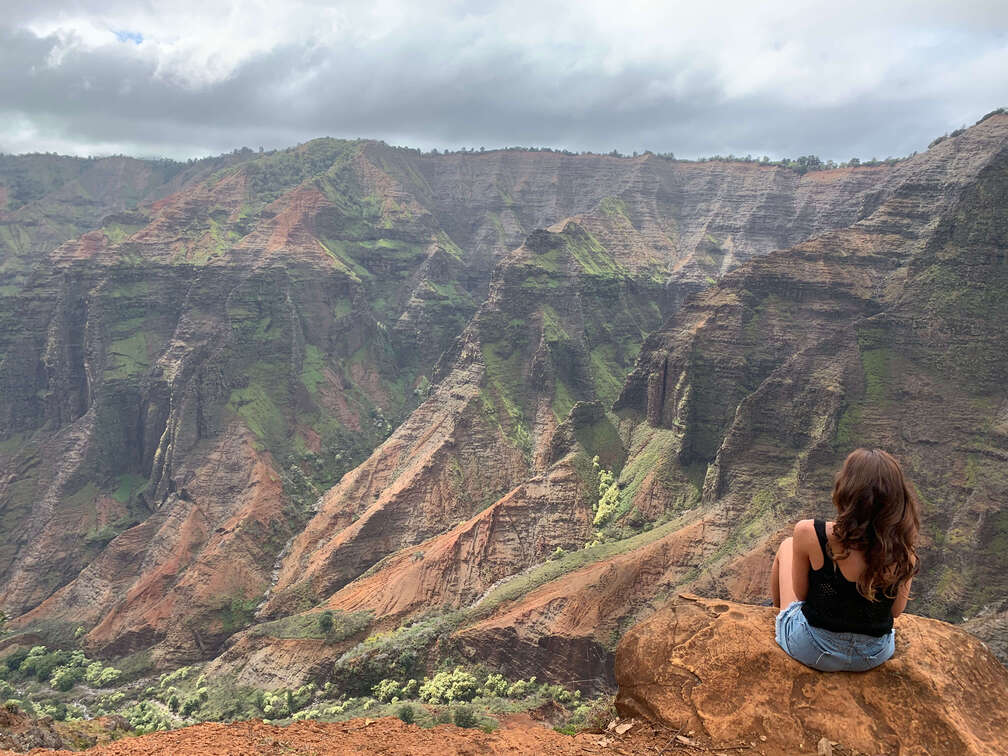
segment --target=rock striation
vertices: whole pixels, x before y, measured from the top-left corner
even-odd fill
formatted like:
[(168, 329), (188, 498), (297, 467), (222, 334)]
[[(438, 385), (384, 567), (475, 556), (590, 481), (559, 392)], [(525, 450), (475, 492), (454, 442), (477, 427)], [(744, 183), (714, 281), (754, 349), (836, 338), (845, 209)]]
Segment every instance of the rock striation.
[(864, 754), (890, 753), (992, 756), (1008, 751), (1008, 711), (997, 703), (1008, 699), (1008, 672), (974, 637), (945, 623), (905, 614), (896, 619), (896, 653), (892, 659), (867, 673), (820, 673), (789, 658), (774, 642), (773, 609), (684, 595), (627, 632), (616, 651), (615, 672), (619, 690), (615, 704), (621, 715), (659, 721), (677, 730), (695, 730), (716, 745), (752, 741), (766, 754), (812, 753), (822, 738)]

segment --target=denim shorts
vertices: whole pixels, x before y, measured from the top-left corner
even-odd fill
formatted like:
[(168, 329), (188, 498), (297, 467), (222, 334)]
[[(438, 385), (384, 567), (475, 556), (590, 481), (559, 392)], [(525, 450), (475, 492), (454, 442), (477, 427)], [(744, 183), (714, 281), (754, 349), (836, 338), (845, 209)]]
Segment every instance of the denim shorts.
[(776, 642), (794, 659), (811, 668), (822, 671), (864, 671), (874, 668), (890, 658), (894, 652), (894, 631), (880, 637), (848, 632), (834, 632), (809, 625), (801, 609), (804, 601), (795, 601), (776, 615)]

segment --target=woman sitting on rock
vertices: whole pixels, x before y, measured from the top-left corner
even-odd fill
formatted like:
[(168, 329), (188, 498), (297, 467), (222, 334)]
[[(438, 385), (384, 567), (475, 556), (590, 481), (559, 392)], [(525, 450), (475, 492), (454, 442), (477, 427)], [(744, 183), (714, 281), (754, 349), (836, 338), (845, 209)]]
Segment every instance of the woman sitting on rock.
[(821, 671), (866, 671), (888, 660), (894, 653), (893, 619), (906, 607), (912, 576), (919, 570), (915, 550), (919, 529), (918, 503), (896, 460), (886, 451), (859, 449), (849, 454), (835, 480), (832, 497), (838, 515), (835, 522), (802, 519), (779, 547), (773, 565), (771, 590), (775, 607), (786, 607), (776, 616), (776, 641), (791, 657), (808, 666)]

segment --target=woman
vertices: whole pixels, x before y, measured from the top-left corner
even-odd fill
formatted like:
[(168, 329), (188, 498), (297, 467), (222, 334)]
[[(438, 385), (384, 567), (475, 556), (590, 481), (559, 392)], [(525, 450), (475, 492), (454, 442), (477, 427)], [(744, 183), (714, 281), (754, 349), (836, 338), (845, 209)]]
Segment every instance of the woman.
[(793, 536), (786, 538), (777, 551), (772, 570), (772, 596), (775, 607), (785, 607), (776, 617), (776, 641), (788, 654), (805, 665), (823, 671), (866, 671), (888, 660), (894, 652), (893, 618), (902, 613), (908, 600), (911, 580), (918, 569), (915, 547), (919, 530), (918, 503), (897, 462), (890, 454), (880, 450), (857, 449), (848, 456), (835, 480), (832, 497), (837, 513), (836, 521), (802, 520), (795, 527)]

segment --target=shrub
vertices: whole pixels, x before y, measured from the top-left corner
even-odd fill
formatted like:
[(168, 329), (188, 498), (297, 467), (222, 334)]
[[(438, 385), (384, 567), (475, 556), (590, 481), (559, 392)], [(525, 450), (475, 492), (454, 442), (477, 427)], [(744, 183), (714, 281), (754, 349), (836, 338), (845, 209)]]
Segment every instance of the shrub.
[(599, 498), (595, 508), (594, 525), (598, 526), (606, 522), (616, 511), (620, 505), (619, 487), (612, 472), (601, 467), (597, 455), (592, 460), (594, 469), (598, 477), (598, 492)]
[(487, 677), (483, 687), (481, 691), (481, 695), (486, 696), (494, 696), (503, 697), (507, 695), (508, 687), (508, 683), (506, 679), (503, 675), (496, 673), (490, 673)]
[(178, 712), (184, 717), (190, 717), (199, 707), (201, 702), (199, 698), (195, 696), (191, 696), (183, 701)]
[(194, 670), (189, 666), (184, 666), (170, 673), (162, 674), (159, 679), (160, 687), (164, 688), (174, 682), (185, 678)]
[(35, 646), (18, 668), (24, 676), (33, 676), (40, 681), (49, 681), (57, 667), (71, 664), (71, 653), (64, 651), (45, 652), (45, 646)]
[(176, 714), (179, 711), (180, 707), (180, 700), (177, 694), (172, 693), (169, 697), (167, 703), (169, 710)]
[(159, 730), (165, 730), (170, 729), (170, 723), (160, 712), (156, 707), (145, 701), (141, 701), (135, 704), (125, 711), (124, 715), (131, 727), (139, 734), (144, 734)]
[(576, 709), (570, 721), (577, 726), (578, 731), (603, 732), (612, 720), (618, 717), (614, 704), (615, 698), (611, 696), (604, 696), (594, 701), (586, 703)]
[(20, 666), (29, 654), (29, 650), (25, 648), (19, 648), (4, 658), (4, 664), (8, 671), (13, 671), (18, 670)]
[(384, 679), (372, 688), (372, 695), (379, 701), (385, 703), (389, 702), (394, 698), (399, 697), (402, 691), (400, 683), (396, 680)]
[(519, 679), (510, 685), (507, 690), (507, 696), (510, 698), (525, 698), (533, 692), (537, 678), (533, 676), (527, 681)]
[(430, 649), (437, 641), (450, 633), (461, 621), (464, 615), (460, 612), (452, 612), (427, 618), (388, 633), (381, 633), (370, 637), (342, 655), (336, 662), (333, 669), (333, 682), (341, 689), (352, 695), (369, 695), (373, 687), (384, 679), (406, 679), (417, 676), (425, 666), (424, 661)]
[(287, 701), (287, 694), (291, 691), (280, 691), (273, 693), (266, 693), (263, 700), (262, 710), (265, 716), (271, 719), (282, 719), (288, 717), (291, 713)]
[(333, 614), (331, 611), (324, 611), (319, 618), (319, 627), (322, 633), (327, 635), (332, 631), (334, 623)]
[(419, 690), (419, 695), (422, 700), (432, 703), (450, 703), (456, 701), (470, 701), (477, 694), (477, 684), (474, 676), (460, 667), (456, 667), (452, 672), (443, 671), (437, 674), (432, 678), (425, 679)]
[(557, 703), (566, 704), (580, 699), (580, 692), (572, 693), (558, 684), (543, 684), (540, 688), (540, 695), (547, 699), (551, 699)]
[(96, 661), (88, 664), (84, 673), (84, 680), (91, 686), (102, 688), (112, 687), (120, 679), (121, 675), (120, 670), (110, 667), (104, 667), (101, 662)]
[(50, 682), (51, 687), (57, 690), (64, 692), (69, 691), (83, 676), (83, 671), (80, 667), (70, 666), (57, 668), (53, 673)]
[(65, 703), (60, 701), (50, 701), (40, 706), (40, 711), (43, 715), (52, 717), (55, 721), (65, 721), (67, 717), (67, 708)]
[(476, 726), (478, 722), (478, 718), (472, 708), (467, 706), (458, 706), (454, 710), (452, 719), (455, 725), (461, 728), (471, 728)]
[(400, 707), (399, 707), (396, 713), (397, 717), (403, 722), (408, 725), (413, 724), (415, 720), (415, 712), (413, 706), (406, 704)]

